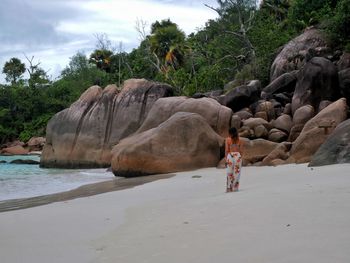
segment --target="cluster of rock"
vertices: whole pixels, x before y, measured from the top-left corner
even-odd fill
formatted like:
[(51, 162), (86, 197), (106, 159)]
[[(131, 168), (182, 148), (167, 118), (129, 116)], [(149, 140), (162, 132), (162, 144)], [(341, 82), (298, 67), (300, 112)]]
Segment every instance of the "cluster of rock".
[(45, 144), (46, 140), (44, 137), (32, 137), (29, 141), (25, 143), (20, 141), (14, 141), (3, 144), (0, 148), (0, 155), (18, 155), (37, 154), (41, 154), (41, 152)]
[[(340, 145), (332, 150), (342, 157), (332, 159), (341, 162), (350, 161), (348, 134), (350, 122), (346, 121), (348, 113), (347, 101), (350, 102), (350, 55), (337, 52), (331, 53), (326, 42), (319, 31), (311, 29), (286, 45), (274, 62), (271, 71), (271, 83), (263, 88), (258, 80), (254, 80), (245, 85), (226, 91), (218, 91), (205, 94), (195, 94), (194, 98), (182, 97), (174, 97), (170, 86), (145, 80), (127, 80), (121, 90), (112, 84), (104, 89), (97, 86), (91, 87), (69, 108), (55, 115), (50, 121), (47, 127), (47, 140), (41, 159), (41, 165), (47, 167), (111, 167), (115, 175), (127, 177), (158, 173), (166, 173), (219, 165), (223, 157), (224, 140), (230, 127), (237, 127), (244, 142), (244, 165), (275, 165), (289, 163), (311, 162), (319, 165), (327, 150), (322, 144)], [(342, 141), (329, 141), (335, 133)]]
[[(336, 52), (332, 54), (326, 41), (318, 30), (312, 28), (288, 43), (276, 58), (271, 69), (271, 83), (262, 89), (258, 81), (252, 81), (246, 85), (240, 86), (224, 93), (195, 94), (197, 98), (205, 96), (213, 98), (234, 110), (231, 125), (239, 130), (240, 136), (251, 140), (247, 142), (249, 152), (252, 144), (259, 142), (261, 150), (266, 149), (264, 154), (257, 154), (256, 146), (253, 147), (253, 153), (244, 156), (245, 164), (266, 165), (274, 165), (288, 163), (301, 163), (310, 162), (314, 154), (338, 125), (348, 118), (348, 104), (350, 100), (350, 54)], [(271, 152), (271, 142), (277, 143), (275, 149)], [(316, 163), (311, 161), (311, 165)]]
[(173, 90), (171, 86), (164, 84), (141, 80), (132, 79), (125, 82), (122, 90), (120, 90), (114, 85), (110, 85), (103, 89), (98, 86), (93, 86), (86, 90), (77, 101), (68, 108), (58, 113), (49, 121), (46, 131), (46, 144), (43, 150), (41, 158), (41, 167), (83, 168), (108, 167), (111, 163), (111, 149), (122, 139), (132, 134), (137, 131), (143, 122), (152, 106), (159, 98), (173, 95)]

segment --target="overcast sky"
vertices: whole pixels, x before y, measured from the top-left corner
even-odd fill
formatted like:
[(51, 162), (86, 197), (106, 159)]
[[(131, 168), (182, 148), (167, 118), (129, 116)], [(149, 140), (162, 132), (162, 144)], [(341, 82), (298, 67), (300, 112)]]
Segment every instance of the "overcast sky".
[[(50, 74), (53, 80), (68, 63), (70, 58), (79, 51), (83, 51), (88, 56), (95, 47), (96, 41), (94, 34), (106, 33), (116, 47), (122, 41), (124, 51), (130, 51), (139, 45), (139, 36), (135, 28), (137, 19), (147, 22), (147, 30), (154, 21), (169, 18), (188, 34), (203, 26), (207, 20), (216, 18), (218, 14), (203, 5), (206, 4), (217, 7), (216, 0), (92, 0), (0, 0), (0, 73), (5, 63), (12, 57), (16, 57), (26, 63), (25, 54), (30, 58), (34, 56), (34, 62), (40, 61), (43, 68)], [(0, 74), (0, 83), (4, 83), (4, 74)]]

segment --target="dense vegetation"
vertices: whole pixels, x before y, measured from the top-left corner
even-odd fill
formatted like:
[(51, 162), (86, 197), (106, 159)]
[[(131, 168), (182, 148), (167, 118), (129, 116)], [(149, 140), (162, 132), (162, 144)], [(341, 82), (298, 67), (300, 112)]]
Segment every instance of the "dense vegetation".
[[(123, 81), (130, 78), (142, 78), (166, 82), (172, 85), (178, 94), (191, 96), (195, 93), (221, 89), (230, 81), (234, 80), (234, 85), (239, 85), (250, 79), (259, 79), (266, 85), (269, 80), (269, 69), (279, 47), (284, 44), (308, 26), (315, 25), (327, 32), (335, 47), (350, 52), (350, 0), (264, 0), (258, 8), (254, 0), (218, 0), (219, 8), (207, 7), (217, 11), (219, 17), (215, 20), (209, 20), (204, 27), (197, 32), (187, 36), (176, 24), (169, 20), (155, 21), (151, 26), (150, 34), (146, 35), (145, 23), (138, 21), (138, 31), (142, 39), (138, 47), (128, 53), (113, 48), (107, 36), (102, 34), (97, 36), (98, 42), (95, 51), (86, 58), (86, 54), (78, 53), (72, 57), (68, 66), (63, 70), (59, 79), (50, 82), (45, 71), (31, 59), (27, 58), (29, 65), (28, 69), (18, 58), (12, 58), (3, 67), (2, 73), (6, 75), (6, 80), (9, 84), (0, 86), (0, 143), (18, 138), (25, 141), (32, 136), (44, 135), (46, 123), (53, 114), (67, 107), (80, 96), (85, 89), (94, 84), (102, 86), (115, 82), (119, 87)], [(29, 74), (29, 79), (22, 79), (26, 69)]]

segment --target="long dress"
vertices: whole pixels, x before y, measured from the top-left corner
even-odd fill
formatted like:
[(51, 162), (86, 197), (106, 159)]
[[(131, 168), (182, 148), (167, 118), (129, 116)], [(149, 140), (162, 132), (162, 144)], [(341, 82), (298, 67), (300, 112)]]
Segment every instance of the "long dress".
[(241, 149), (241, 145), (240, 141), (233, 143), (231, 138), (227, 138), (226, 141), (226, 146), (225, 144), (227, 154), (226, 159), (226, 165), (227, 183), (226, 190), (227, 192), (238, 191), (239, 189), (239, 183), (240, 179), (242, 162)]

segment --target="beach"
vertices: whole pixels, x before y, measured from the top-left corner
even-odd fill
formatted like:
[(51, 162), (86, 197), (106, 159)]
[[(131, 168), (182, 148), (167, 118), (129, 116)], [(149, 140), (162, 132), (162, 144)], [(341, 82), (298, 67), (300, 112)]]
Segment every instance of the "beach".
[(253, 263), (314, 262), (322, 263), (337, 262), (350, 262), (350, 185), (349, 164), (309, 168), (306, 164), (271, 167), (243, 167), (240, 191), (235, 193), (225, 193), (225, 170), (210, 168), (187, 172), (178, 173), (173, 176), (128, 188), (96, 195), (62, 201), (25, 209), (0, 213), (0, 248), (1, 262), (11, 263), (16, 262), (153, 262), (199, 262), (203, 263), (249, 262)]

